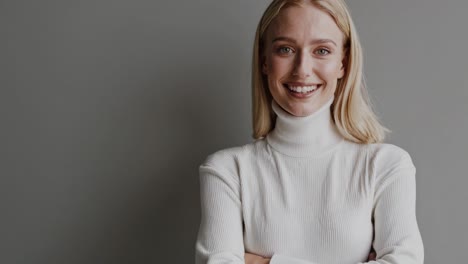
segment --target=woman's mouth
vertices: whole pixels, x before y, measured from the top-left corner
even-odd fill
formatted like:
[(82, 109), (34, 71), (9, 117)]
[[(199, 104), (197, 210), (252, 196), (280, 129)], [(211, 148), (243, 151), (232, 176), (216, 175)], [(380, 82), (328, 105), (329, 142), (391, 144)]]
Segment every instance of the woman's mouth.
[(287, 89), (289, 93), (295, 97), (302, 98), (307, 97), (313, 94), (316, 90), (320, 89), (322, 85), (321, 84), (313, 85), (302, 86), (296, 85), (283, 84), (283, 86)]

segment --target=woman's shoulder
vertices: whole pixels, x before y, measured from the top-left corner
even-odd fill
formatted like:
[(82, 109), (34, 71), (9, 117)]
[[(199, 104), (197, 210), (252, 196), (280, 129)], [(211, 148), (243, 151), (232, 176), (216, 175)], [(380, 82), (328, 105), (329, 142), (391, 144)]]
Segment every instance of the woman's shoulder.
[(341, 149), (348, 151), (363, 152), (367, 152), (368, 155), (372, 157), (386, 156), (391, 157), (399, 157), (409, 155), (409, 153), (404, 149), (396, 145), (388, 143), (358, 143), (344, 139)]
[(388, 168), (392, 168), (405, 166), (406, 167), (410, 167), (414, 166), (410, 155), (408, 151), (396, 145), (388, 143), (369, 143), (367, 144), (351, 142), (352, 141), (346, 141), (342, 148), (346, 150), (348, 157), (353, 155), (365, 159), (368, 165), (378, 170), (384, 170)]
[(391, 159), (400, 159), (406, 157), (410, 157), (410, 153), (401, 147), (393, 144), (387, 143), (373, 143), (371, 144), (367, 144), (369, 153), (371, 156), (378, 157), (383, 157)]
[(396, 145), (388, 143), (375, 143), (371, 144), (367, 144), (368, 150), (368, 154), (369, 160), (374, 167), (378, 169), (394, 169), (400, 167), (414, 167), (411, 156), (408, 151)]
[(208, 155), (200, 166), (201, 167), (209, 167), (213, 168), (234, 170), (238, 167), (242, 160), (247, 160), (255, 158), (258, 154), (258, 153), (264, 149), (266, 144), (264, 139), (259, 139), (252, 142), (243, 145), (225, 148), (216, 151)]

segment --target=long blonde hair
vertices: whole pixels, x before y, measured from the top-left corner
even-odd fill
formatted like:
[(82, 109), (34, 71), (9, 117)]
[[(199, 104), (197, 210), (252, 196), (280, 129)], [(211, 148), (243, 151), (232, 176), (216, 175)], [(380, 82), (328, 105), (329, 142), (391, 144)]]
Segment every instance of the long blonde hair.
[(333, 18), (345, 37), (344, 45), (345, 71), (344, 77), (338, 80), (333, 103), (331, 107), (332, 115), (337, 128), (344, 138), (357, 143), (373, 143), (382, 142), (388, 129), (381, 125), (372, 108), (367, 90), (363, 79), (362, 68), (363, 63), (362, 50), (356, 30), (346, 5), (343, 0), (274, 0), (265, 11), (258, 25), (254, 44), (252, 68), (252, 91), (253, 137), (256, 139), (264, 137), (275, 127), (276, 116), (271, 107), (272, 97), (268, 88), (266, 78), (262, 73), (261, 67), (265, 33), (272, 20), (278, 15), (281, 10), (292, 5), (301, 6), (308, 3), (326, 12)]

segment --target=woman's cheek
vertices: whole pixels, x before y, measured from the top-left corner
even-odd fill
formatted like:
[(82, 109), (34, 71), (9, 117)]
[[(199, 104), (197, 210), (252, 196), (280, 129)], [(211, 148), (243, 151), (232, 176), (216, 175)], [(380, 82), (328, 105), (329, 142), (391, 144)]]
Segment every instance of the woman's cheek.
[(323, 79), (329, 80), (333, 80), (338, 78), (340, 71), (341, 64), (338, 62), (332, 62), (328, 61), (330, 62), (325, 62), (320, 65), (320, 67), (319, 71), (321, 74)]
[(288, 59), (282, 58), (274, 58), (271, 60), (271, 64), (270, 67), (275, 74), (276, 75), (282, 75), (288, 72), (288, 71), (290, 67), (290, 63)]

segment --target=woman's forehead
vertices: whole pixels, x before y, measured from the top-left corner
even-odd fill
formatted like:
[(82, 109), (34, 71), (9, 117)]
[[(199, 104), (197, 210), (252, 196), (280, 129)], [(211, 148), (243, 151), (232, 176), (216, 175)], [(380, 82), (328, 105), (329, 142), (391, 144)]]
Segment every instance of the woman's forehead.
[(291, 6), (281, 10), (277, 17), (275, 17), (271, 23), (268, 30), (271, 39), (279, 36), (283, 36), (291, 38), (296, 38), (305, 40), (307, 39), (324, 38), (333, 39), (336, 41), (342, 41), (343, 37), (343, 34), (332, 17), (326, 12), (311, 5), (306, 5), (304, 6)]

